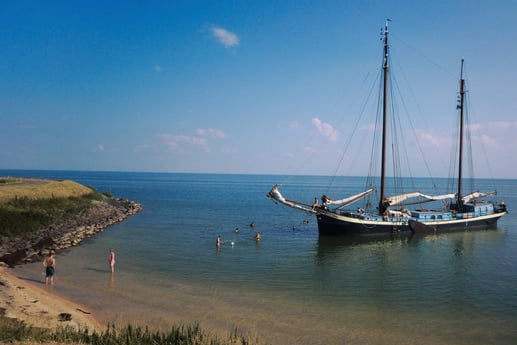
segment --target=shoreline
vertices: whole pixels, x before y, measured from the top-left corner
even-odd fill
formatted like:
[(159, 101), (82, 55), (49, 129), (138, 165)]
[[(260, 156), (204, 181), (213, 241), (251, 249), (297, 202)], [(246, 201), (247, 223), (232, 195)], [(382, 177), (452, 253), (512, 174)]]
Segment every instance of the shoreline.
[(27, 237), (7, 238), (0, 238), (0, 261), (11, 267), (18, 265), (42, 260), (50, 251), (58, 252), (78, 245), (83, 241), (106, 229), (110, 226), (123, 221), (127, 218), (140, 212), (142, 208), (140, 204), (126, 199), (104, 197), (102, 201), (94, 201), (94, 206), (74, 216), (60, 224), (55, 224), (46, 228), (41, 229)]
[(126, 199), (105, 197), (101, 201), (94, 201), (92, 207), (60, 223), (41, 229), (27, 237), (7, 238), (0, 238), (0, 318), (9, 318), (23, 322), (26, 326), (54, 330), (62, 327), (69, 326), (82, 330), (86, 329), (100, 333), (106, 330), (106, 326), (100, 322), (100, 315), (71, 299), (66, 297), (59, 293), (59, 288), (45, 285), (44, 280), (29, 279), (18, 276), (12, 269), (16, 266), (41, 261), (50, 251), (58, 253), (63, 250), (77, 246), (85, 240), (103, 231), (112, 225), (122, 222), (127, 218), (140, 212), (142, 208), (140, 204)]
[(95, 313), (84, 306), (65, 298), (61, 295), (52, 287), (44, 285), (44, 283), (37, 284), (36, 282), (23, 279), (18, 277), (6, 267), (0, 267), (0, 317), (4, 317), (22, 321), (28, 326), (54, 330), (60, 327), (68, 326), (83, 330), (95, 331), (99, 333), (105, 330), (106, 326), (102, 325)]

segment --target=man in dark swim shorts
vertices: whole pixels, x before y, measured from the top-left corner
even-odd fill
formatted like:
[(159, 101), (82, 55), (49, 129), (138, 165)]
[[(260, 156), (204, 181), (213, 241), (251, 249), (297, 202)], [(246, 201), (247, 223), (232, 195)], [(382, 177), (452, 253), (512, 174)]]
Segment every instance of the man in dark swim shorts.
[(50, 252), (43, 262), (43, 266), (45, 267), (45, 284), (48, 285), (48, 284), (53, 285), (53, 277), (55, 272), (55, 268), (56, 260), (55, 260), (53, 252)]

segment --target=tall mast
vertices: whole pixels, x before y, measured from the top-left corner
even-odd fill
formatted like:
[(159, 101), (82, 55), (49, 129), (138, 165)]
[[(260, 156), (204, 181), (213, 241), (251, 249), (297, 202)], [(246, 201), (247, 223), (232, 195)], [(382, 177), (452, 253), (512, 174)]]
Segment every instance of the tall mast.
[(464, 111), (465, 81), (463, 78), (463, 71), (464, 61), (463, 57), (461, 61), (460, 84), (460, 102), (459, 106), (460, 112), (459, 140), (459, 153), (458, 176), (458, 180), (457, 203), (457, 211), (461, 212), (463, 208), (462, 199), (462, 176), (463, 154), (463, 146), (464, 124)]
[(387, 19), (385, 25), (383, 42), (384, 42), (383, 65), (383, 117), (382, 140), (382, 150), (381, 154), (382, 158), (381, 163), (381, 184), (380, 189), (379, 212), (383, 214), (386, 209), (386, 205), (384, 204), (385, 196), (385, 188), (386, 166), (386, 144), (387, 120), (388, 98), (388, 75), (389, 71), (388, 56), (389, 52), (388, 37), (388, 23), (391, 19)]

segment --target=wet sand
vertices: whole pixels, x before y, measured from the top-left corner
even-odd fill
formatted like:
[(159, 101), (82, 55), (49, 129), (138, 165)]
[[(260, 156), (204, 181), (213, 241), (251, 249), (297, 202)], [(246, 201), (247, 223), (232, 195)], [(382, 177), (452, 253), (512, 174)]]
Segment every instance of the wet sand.
[(25, 322), (25, 324), (43, 328), (55, 329), (61, 326), (69, 326), (82, 329), (94, 330), (98, 332), (104, 331), (105, 327), (96, 319), (96, 315), (84, 306), (64, 298), (56, 291), (56, 287), (46, 286), (43, 281), (34, 281), (18, 278), (11, 269), (4, 267), (0, 267), (0, 310), (3, 310), (4, 317), (13, 318)]

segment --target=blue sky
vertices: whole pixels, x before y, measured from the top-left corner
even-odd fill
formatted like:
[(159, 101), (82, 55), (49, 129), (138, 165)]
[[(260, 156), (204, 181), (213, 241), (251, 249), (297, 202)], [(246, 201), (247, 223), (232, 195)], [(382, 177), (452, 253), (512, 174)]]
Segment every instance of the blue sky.
[[(0, 168), (180, 172), (281, 174), (333, 174), (345, 146), (348, 152), (360, 151), (347, 141), (369, 89), (362, 81), (379, 68), (381, 48), (379, 30), (390, 17), (391, 47), (397, 82), (409, 96), (404, 105), (411, 114), (414, 132), (423, 139), (422, 150), (428, 151), (428, 162), (434, 176), (448, 176), (449, 153), (452, 141), (460, 61), (465, 56), (473, 129), (472, 136), (474, 143), (484, 142), (476, 163), (478, 177), (514, 178), (517, 167), (514, 148), (517, 144), (517, 99), (514, 87), (517, 80), (517, 1), (137, 1), (23, 1), (0, 1)], [(339, 169), (341, 175), (365, 175), (367, 164), (355, 164), (345, 158)], [(415, 164), (413, 175), (428, 176), (422, 164)], [(408, 149), (415, 149), (409, 140)]]

